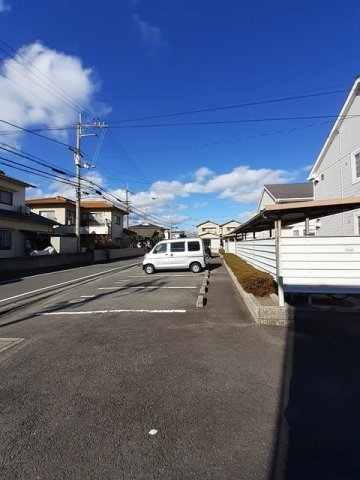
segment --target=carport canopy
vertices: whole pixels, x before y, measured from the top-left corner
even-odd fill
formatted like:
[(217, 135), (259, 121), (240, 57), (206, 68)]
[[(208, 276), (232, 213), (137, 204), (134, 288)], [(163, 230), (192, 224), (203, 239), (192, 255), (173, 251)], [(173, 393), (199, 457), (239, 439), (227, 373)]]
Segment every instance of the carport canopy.
[(229, 238), (243, 233), (256, 232), (274, 229), (276, 221), (280, 220), (282, 226), (287, 226), (306, 221), (340, 213), (360, 208), (360, 197), (353, 197), (351, 198), (343, 198), (287, 203), (268, 205), (258, 213), (244, 223), (225, 237)]

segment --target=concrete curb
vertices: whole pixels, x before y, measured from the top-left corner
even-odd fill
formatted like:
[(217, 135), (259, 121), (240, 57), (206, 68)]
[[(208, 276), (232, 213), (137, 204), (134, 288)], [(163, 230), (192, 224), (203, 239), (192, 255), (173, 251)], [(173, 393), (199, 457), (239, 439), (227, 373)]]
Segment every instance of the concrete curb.
[(199, 308), (203, 307), (205, 304), (207, 299), (206, 298), (207, 286), (209, 282), (208, 279), (210, 274), (209, 270), (205, 270), (205, 271), (202, 284), (200, 288), (196, 303), (196, 307)]
[(254, 319), (256, 323), (263, 325), (268, 325), (285, 326), (293, 324), (294, 314), (294, 308), (287, 304), (283, 307), (276, 305), (277, 298), (276, 294), (271, 296), (274, 302), (274, 305), (262, 305), (258, 299), (252, 294), (247, 293), (240, 285), (236, 277), (226, 264), (225, 260), (223, 263), (227, 270), (241, 296)]

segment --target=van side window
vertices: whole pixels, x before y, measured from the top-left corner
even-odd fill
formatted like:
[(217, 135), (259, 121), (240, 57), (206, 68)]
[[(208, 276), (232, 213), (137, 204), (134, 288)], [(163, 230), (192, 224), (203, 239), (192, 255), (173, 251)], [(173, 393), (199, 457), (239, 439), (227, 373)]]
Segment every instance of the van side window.
[(167, 250), (167, 245), (169, 244), (165, 243), (160, 243), (162, 244), (157, 245), (155, 248), (154, 252), (159, 253), (165, 253)]
[(185, 242), (173, 242), (175, 243), (171, 243), (171, 252), (184, 252), (185, 250)]
[(188, 244), (188, 251), (199, 251), (200, 249), (200, 242), (196, 241), (189, 241)]

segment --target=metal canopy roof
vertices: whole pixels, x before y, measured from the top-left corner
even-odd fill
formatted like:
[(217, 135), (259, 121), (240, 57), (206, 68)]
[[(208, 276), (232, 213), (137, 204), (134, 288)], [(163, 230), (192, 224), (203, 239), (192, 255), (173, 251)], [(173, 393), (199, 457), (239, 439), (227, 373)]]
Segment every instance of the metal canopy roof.
[(354, 197), (350, 198), (344, 198), (299, 202), (278, 204), (268, 205), (262, 210), (240, 226), (227, 236), (228, 237), (243, 233), (253, 232), (257, 232), (274, 228), (274, 224), (276, 220), (281, 220), (283, 226), (287, 226), (310, 219), (314, 219), (360, 208), (360, 197)]

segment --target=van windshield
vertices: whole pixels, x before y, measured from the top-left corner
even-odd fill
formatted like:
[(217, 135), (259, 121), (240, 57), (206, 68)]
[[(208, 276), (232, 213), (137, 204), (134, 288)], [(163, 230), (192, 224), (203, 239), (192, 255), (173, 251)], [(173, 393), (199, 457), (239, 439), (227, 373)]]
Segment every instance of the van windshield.
[(167, 245), (169, 244), (165, 243), (160, 243), (162, 244), (159, 244), (155, 247), (154, 252), (155, 253), (163, 253), (167, 252)]

